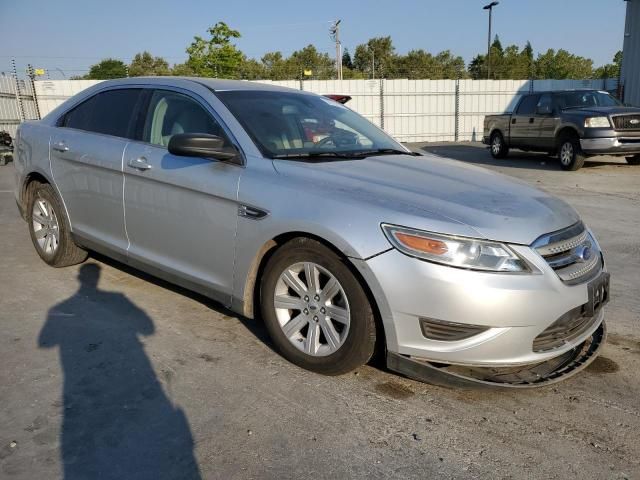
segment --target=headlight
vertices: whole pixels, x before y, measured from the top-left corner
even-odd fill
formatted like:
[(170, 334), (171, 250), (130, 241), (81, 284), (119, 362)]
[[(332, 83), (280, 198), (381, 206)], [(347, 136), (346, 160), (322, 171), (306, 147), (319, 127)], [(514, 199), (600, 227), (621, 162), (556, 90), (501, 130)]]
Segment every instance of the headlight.
[(584, 124), (585, 128), (606, 128), (610, 127), (610, 123), (608, 118), (602, 116), (600, 117), (592, 117), (586, 118)]
[(394, 247), (404, 254), (440, 264), (461, 268), (494, 272), (510, 272), (527, 273), (532, 272), (532, 267), (505, 244), (489, 241), (433, 233), (387, 224), (382, 224), (382, 228), (387, 238)]

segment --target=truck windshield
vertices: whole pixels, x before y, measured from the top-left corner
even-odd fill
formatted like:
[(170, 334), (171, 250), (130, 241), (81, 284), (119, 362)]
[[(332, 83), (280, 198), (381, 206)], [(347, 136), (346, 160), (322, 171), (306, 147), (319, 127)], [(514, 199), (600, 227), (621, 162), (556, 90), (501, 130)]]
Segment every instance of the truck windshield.
[(575, 91), (556, 94), (555, 99), (559, 108), (563, 110), (566, 109), (580, 108), (597, 107), (604, 107), (621, 106), (622, 104), (615, 98), (606, 92), (598, 91)]
[(276, 91), (216, 91), (215, 93), (244, 128), (264, 155), (271, 158), (331, 160), (389, 154), (411, 154), (397, 142), (367, 120), (346, 107), (330, 99), (310, 94)]

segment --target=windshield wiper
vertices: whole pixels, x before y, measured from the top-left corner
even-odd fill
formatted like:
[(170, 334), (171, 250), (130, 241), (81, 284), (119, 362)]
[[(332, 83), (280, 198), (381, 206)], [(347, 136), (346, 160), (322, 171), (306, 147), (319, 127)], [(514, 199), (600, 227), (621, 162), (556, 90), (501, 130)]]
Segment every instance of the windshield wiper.
[(394, 154), (401, 155), (420, 156), (421, 154), (417, 152), (403, 150), (390, 148), (381, 148), (379, 149), (371, 150), (355, 152), (350, 153), (356, 158), (363, 158), (372, 156), (383, 155), (387, 155)]
[(310, 159), (323, 158), (321, 159), (330, 158), (348, 159), (359, 158), (363, 158), (358, 155), (354, 155), (349, 152), (307, 152), (303, 153), (299, 153), (281, 154), (271, 156), (271, 158), (276, 159)]

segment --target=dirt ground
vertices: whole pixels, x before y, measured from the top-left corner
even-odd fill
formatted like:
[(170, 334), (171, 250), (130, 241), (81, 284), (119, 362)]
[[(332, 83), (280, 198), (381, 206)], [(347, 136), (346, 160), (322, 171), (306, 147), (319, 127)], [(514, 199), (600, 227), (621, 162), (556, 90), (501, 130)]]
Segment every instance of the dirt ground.
[(610, 337), (601, 357), (577, 377), (551, 387), (522, 391), (462, 391), (436, 387), (402, 378), (374, 365), (340, 377), (324, 377), (296, 368), (273, 351), (262, 324), (238, 317), (213, 302), (95, 256), (83, 266), (56, 270), (45, 265), (33, 250), (25, 223), (19, 218), (11, 192), (13, 166), (0, 168), (0, 479), (163, 478), (523, 478), (640, 478), (640, 169), (613, 158), (596, 158), (578, 172), (562, 172), (554, 159), (541, 155), (512, 153), (507, 160), (494, 161), (481, 145), (468, 144), (412, 145), (425, 151), (481, 165), (525, 180), (569, 201), (582, 215), (601, 241), (612, 277), (612, 300), (605, 310)]

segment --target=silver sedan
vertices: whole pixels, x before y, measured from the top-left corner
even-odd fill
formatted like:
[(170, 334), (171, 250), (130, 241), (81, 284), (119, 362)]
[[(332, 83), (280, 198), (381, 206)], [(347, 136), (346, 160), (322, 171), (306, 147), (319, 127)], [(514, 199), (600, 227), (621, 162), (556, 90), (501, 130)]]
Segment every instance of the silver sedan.
[(595, 358), (605, 339), (602, 307), (609, 297), (609, 278), (597, 241), (570, 205), (514, 179), (448, 159), (414, 154), (367, 120), (333, 100), (305, 92), (248, 82), (162, 77), (105, 81), (80, 93), (37, 122), (28, 122), (20, 126), (16, 140), (16, 199), (40, 257), (56, 268), (80, 263), (91, 249), (213, 298), (242, 316), (262, 318), (277, 349), (289, 360), (304, 368), (329, 375), (346, 373), (368, 362), (377, 350), (386, 356), (388, 368), (421, 380), (462, 385), (536, 386), (555, 381), (579, 370)]

